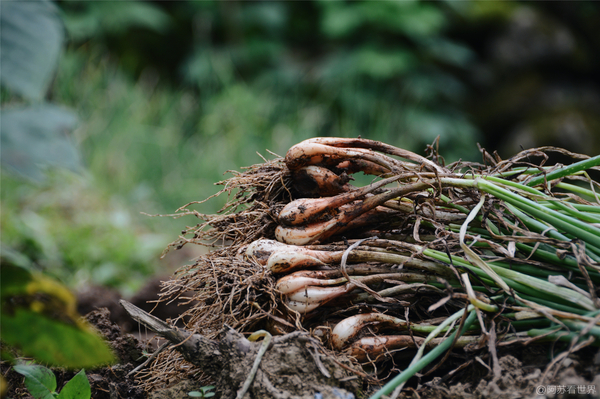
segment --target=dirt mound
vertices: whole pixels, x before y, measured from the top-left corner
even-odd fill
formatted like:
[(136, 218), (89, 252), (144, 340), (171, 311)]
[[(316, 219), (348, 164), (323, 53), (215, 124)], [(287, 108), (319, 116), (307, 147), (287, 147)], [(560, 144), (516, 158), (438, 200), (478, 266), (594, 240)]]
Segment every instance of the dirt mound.
[[(485, 354), (465, 366), (464, 357), (454, 356), (435, 372), (436, 377), (414, 383), (401, 393), (400, 398), (468, 399), (557, 398), (598, 398), (600, 391), (600, 354), (596, 350), (580, 351), (567, 357), (563, 365), (543, 379), (550, 353), (547, 347), (541, 346), (525, 347), (513, 354), (506, 354), (501, 349), (499, 358), (500, 378), (494, 378), (493, 373), (487, 366)], [(353, 365), (349, 362), (340, 365), (339, 359), (317, 353), (309, 335), (295, 333), (287, 336), (277, 337), (260, 364), (253, 390), (255, 397), (290, 398), (366, 398), (377, 390), (378, 385), (369, 385), (368, 380), (351, 372)], [(105, 308), (90, 312), (86, 317), (108, 341), (120, 360), (118, 365), (86, 371), (94, 399), (115, 399), (119, 398), (144, 399), (184, 399), (190, 391), (197, 391), (209, 381), (207, 375), (172, 382), (164, 388), (147, 391), (131, 371), (146, 359), (143, 353), (145, 345), (110, 320), (110, 311)], [(248, 342), (242, 335), (232, 330), (222, 332), (209, 367), (210, 379), (216, 386), (216, 399), (233, 397), (246, 379), (261, 344)], [(28, 399), (33, 398), (24, 386), (22, 376), (3, 363), (0, 368), (10, 387), (8, 394), (11, 398)], [(59, 388), (72, 378), (75, 372), (55, 369)], [(237, 342), (247, 349), (239, 351)]]
[[(535, 398), (539, 399), (594, 398), (600, 397), (600, 366), (592, 359), (599, 354), (595, 350), (588, 353), (571, 355), (555, 375), (548, 376), (545, 372), (548, 356), (540, 356), (540, 348), (524, 349), (516, 356), (510, 355), (503, 356), (499, 359), (500, 373), (499, 378), (494, 378), (491, 371), (486, 368), (480, 363), (474, 364), (467, 368), (460, 374), (451, 378), (437, 377), (414, 390), (422, 397), (437, 399), (498, 399)], [(412, 392), (404, 392), (399, 398), (412, 398)]]

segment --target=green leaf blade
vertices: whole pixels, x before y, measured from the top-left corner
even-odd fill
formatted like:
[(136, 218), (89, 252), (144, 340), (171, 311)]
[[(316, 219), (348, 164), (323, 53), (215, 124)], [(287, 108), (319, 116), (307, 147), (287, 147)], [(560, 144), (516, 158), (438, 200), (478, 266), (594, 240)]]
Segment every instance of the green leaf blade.
[(100, 336), (91, 330), (81, 328), (80, 326), (64, 322), (59, 319), (54, 319), (44, 314), (38, 313), (32, 310), (18, 307), (6, 312), (5, 306), (0, 316), (2, 339), (8, 344), (21, 348), (24, 354), (32, 357), (41, 362), (51, 365), (74, 368), (90, 367), (109, 364), (114, 361), (114, 355)]
[(60, 393), (58, 396), (59, 399), (91, 399), (91, 387), (84, 370), (83, 369), (78, 373), (62, 388)]
[(35, 274), (23, 268), (4, 264), (0, 270), (0, 303), (2, 307), (0, 314), (0, 335), (5, 343), (21, 349), (23, 353), (47, 364), (71, 368), (81, 368), (109, 364), (114, 360), (114, 355), (101, 337), (82, 320), (76, 310), (76, 300), (73, 294), (63, 285), (40, 274)]
[(0, 77), (1, 84), (30, 100), (41, 100), (49, 86), (59, 57), (64, 37), (64, 30), (55, 5), (48, 1), (36, 1), (32, 2), (18, 1), (1, 1), (0, 6), (0, 47), (2, 51), (0, 55), (0, 62), (2, 66)]
[(53, 399), (53, 393), (56, 389), (56, 379), (54, 373), (47, 368), (39, 365), (14, 365), (14, 370), (25, 377), (25, 384), (31, 395), (37, 399)]
[(78, 151), (67, 133), (73, 129), (77, 122), (77, 117), (71, 110), (48, 104), (43, 104), (38, 106), (23, 108), (23, 107), (7, 109), (0, 112), (0, 117), (2, 121), (2, 129), (0, 133), (1, 156), (2, 164), (19, 174), (38, 181), (44, 178), (42, 166), (54, 166), (63, 167), (76, 171), (80, 170), (81, 163)]

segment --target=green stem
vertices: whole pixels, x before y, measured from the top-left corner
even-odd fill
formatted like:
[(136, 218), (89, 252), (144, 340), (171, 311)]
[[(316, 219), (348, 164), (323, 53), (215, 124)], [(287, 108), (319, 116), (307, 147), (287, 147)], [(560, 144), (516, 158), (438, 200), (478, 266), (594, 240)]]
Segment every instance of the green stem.
[[(573, 203), (569, 202), (569, 205), (574, 208), (581, 212), (597, 214), (600, 213), (600, 206), (596, 205), (586, 205), (577, 203)], [(552, 201), (546, 206), (551, 206), (556, 203), (556, 201)], [(578, 186), (573, 186), (576, 187)]]
[(543, 183), (546, 181), (548, 182), (552, 180), (557, 179), (568, 176), (587, 169), (600, 165), (600, 155), (577, 162), (565, 167), (557, 169), (549, 173), (538, 176), (531, 179), (527, 184), (528, 186), (532, 187)]
[(600, 229), (571, 217), (549, 209), (528, 199), (518, 195), (484, 180), (479, 180), (477, 186), (481, 189), (513, 205), (535, 217), (550, 223), (553, 227), (557, 228), (583, 240), (587, 243), (597, 248), (600, 248)]
[[(556, 327), (552, 327), (544, 329), (532, 329), (527, 332), (528, 336), (532, 337), (536, 337), (546, 335), (540, 339), (540, 342), (547, 341), (555, 341), (572, 342), (574, 338), (578, 337), (581, 339), (582, 337), (578, 333), (574, 332), (556, 331)], [(600, 345), (597, 339), (592, 345), (596, 346)]]
[[(552, 283), (511, 270), (500, 267), (490, 262), (490, 267), (507, 283), (509, 287), (520, 293), (527, 294), (533, 297), (542, 297), (546, 298), (550, 301), (566, 301), (570, 304), (574, 304), (585, 309), (592, 310), (596, 310), (590, 299), (570, 289), (564, 287), (560, 287)], [(489, 278), (486, 272), (472, 265), (468, 262), (460, 258), (456, 257), (449, 258), (445, 253), (430, 249), (424, 249), (423, 254), (444, 262), (452, 264), (456, 266), (469, 269), (475, 273), (480, 277)], [(490, 284), (497, 286), (493, 282)]]
[[(529, 330), (533, 328), (537, 328), (539, 327), (543, 328), (548, 326), (552, 323), (548, 319), (544, 318), (539, 319), (525, 320), (520, 320), (510, 321), (510, 324), (518, 331), (522, 331)], [(504, 326), (509, 322), (503, 322), (499, 324)]]
[(568, 233), (585, 241), (591, 250), (600, 254), (600, 229), (596, 227), (547, 208), (533, 201), (512, 192), (484, 179), (468, 180), (470, 179), (442, 178), (439, 180), (445, 184), (460, 187), (475, 187), (509, 203), (527, 213), (550, 224), (554, 227)]
[(588, 223), (600, 223), (600, 216), (593, 214), (584, 213), (570, 207), (566, 205), (561, 201), (553, 201), (552, 205), (553, 209), (555, 207), (571, 216)]
[[(561, 319), (561, 320), (565, 325), (571, 329), (578, 331), (581, 331), (587, 328), (588, 328), (588, 323), (584, 323), (584, 322)], [(595, 336), (596, 338), (600, 338), (600, 327), (598, 326), (591, 326), (593, 327), (589, 328), (588, 334)]]
[[(538, 304), (560, 311), (572, 313), (579, 315), (586, 315), (589, 311), (571, 306), (570, 304), (558, 303), (554, 300), (545, 298), (543, 298), (539, 295), (531, 295), (520, 293), (520, 295), (523, 299), (538, 303)], [(526, 306), (523, 302), (518, 301), (519, 305)]]
[[(529, 228), (540, 233), (546, 231), (546, 233), (549, 237), (558, 239), (562, 241), (571, 241), (571, 239), (559, 232), (555, 229), (549, 229), (549, 226), (541, 222), (530, 217), (521, 211), (516, 207), (512, 205), (507, 204), (508, 209), (512, 212)], [(595, 262), (600, 262), (600, 256), (591, 251), (591, 246), (586, 245), (586, 254), (592, 258)]]
[(553, 199), (538, 190), (533, 188), (514, 181), (508, 180), (503, 179), (491, 176), (482, 176), (483, 179), (493, 182), (501, 186), (505, 186), (513, 188), (513, 189), (529, 193), (542, 198), (549, 199)]
[[(581, 187), (577, 185), (562, 182), (555, 185), (555, 187), (569, 191), (577, 194), (583, 197), (589, 197), (590, 200), (598, 202), (598, 197), (600, 197), (600, 194), (591, 190)], [(584, 210), (591, 212), (599, 213), (600, 211), (598, 205), (587, 205), (577, 204)]]

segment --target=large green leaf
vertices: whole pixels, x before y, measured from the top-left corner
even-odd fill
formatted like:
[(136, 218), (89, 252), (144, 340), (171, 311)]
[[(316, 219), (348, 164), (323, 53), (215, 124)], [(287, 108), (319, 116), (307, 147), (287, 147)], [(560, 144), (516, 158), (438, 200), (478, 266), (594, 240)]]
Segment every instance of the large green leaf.
[(3, 264), (0, 270), (0, 299), (4, 300), (6, 298), (10, 296), (21, 295), (25, 295), (27, 292), (27, 285), (33, 280), (32, 274), (26, 268), (15, 266), (8, 264)]
[(105, 35), (120, 35), (132, 28), (140, 28), (163, 33), (171, 23), (170, 16), (159, 7), (149, 2), (135, 1), (90, 1), (88, 2), (79, 2), (73, 6), (69, 4), (62, 6), (66, 9), (64, 19), (65, 26), (71, 40), (78, 41), (101, 37)]
[(3, 264), (0, 270), (1, 289), (0, 304), (2, 310), (0, 317), (0, 335), (4, 343), (19, 348), (24, 355), (33, 357), (38, 361), (49, 365), (76, 368), (96, 366), (110, 363), (114, 360), (114, 356), (102, 338), (77, 314), (75, 299), (68, 289), (59, 283), (40, 274), (31, 273), (23, 268)]
[(414, 68), (417, 63), (414, 53), (403, 49), (397, 49), (394, 51), (384, 51), (374, 48), (365, 47), (355, 52), (355, 56), (354, 67), (356, 71), (375, 78), (384, 79), (389, 79), (401, 75)]
[(66, 323), (59, 319), (55, 319), (30, 309), (20, 308), (15, 308), (10, 311), (3, 310), (0, 317), (2, 325), (1, 329), (3, 342), (21, 349), (23, 354), (45, 364), (70, 368), (90, 367), (108, 364), (114, 362), (114, 356), (100, 336), (96, 334), (90, 329), (83, 329), (79, 326)]
[(42, 104), (31, 108), (14, 108), (0, 111), (1, 127), (0, 133), (1, 157), (2, 164), (25, 176), (37, 180), (42, 179), (44, 175), (40, 166), (55, 166), (64, 167), (78, 171), (81, 165), (78, 152), (68, 134), (75, 126), (77, 119), (73, 112), (50, 104)]
[(405, 1), (384, 1), (335, 2), (324, 1), (320, 3), (324, 8), (322, 23), (323, 32), (327, 35), (334, 38), (342, 38), (359, 32), (361, 27), (367, 27), (372, 30), (388, 30), (404, 34), (410, 37), (417, 38), (430, 37), (439, 33), (446, 24), (446, 17), (438, 7), (422, 2), (403, 0)]
[(55, 376), (52, 371), (45, 367), (38, 365), (17, 365), (13, 367), (15, 371), (21, 374), (25, 377), (25, 384), (31, 395), (36, 399), (53, 399), (54, 397), (53, 393), (56, 389), (57, 385)]
[(89, 381), (86, 376), (83, 369), (78, 373), (62, 388), (60, 393), (57, 399), (90, 399), (91, 395), (91, 387)]
[(37, 1), (0, 1), (0, 58), (1, 68), (0, 79), (1, 83), (15, 92), (30, 100), (40, 100), (44, 95), (51, 81), (53, 73), (57, 63), (64, 37), (64, 29), (54, 4), (46, 0)]

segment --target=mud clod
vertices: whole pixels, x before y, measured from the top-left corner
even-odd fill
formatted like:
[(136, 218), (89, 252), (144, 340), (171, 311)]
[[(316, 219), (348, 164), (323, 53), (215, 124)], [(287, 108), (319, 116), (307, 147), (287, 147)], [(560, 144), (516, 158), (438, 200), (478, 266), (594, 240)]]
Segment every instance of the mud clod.
[[(350, 361), (339, 356), (335, 359), (322, 352), (320, 343), (305, 333), (298, 332), (274, 338), (260, 361), (257, 371), (244, 398), (311, 399), (318, 395), (323, 398), (353, 398), (354, 394), (360, 387), (357, 380), (345, 380), (354, 374), (348, 371), (352, 368)], [(200, 368), (219, 390), (219, 397), (225, 399), (234, 398), (251, 374), (251, 371), (263, 342), (251, 342), (240, 333), (230, 328), (223, 329), (217, 340), (210, 339), (201, 335), (171, 328), (167, 324), (125, 301), (121, 301), (124, 308), (131, 314), (133, 318), (170, 341), (186, 360)]]
[(91, 324), (95, 326), (107, 341), (119, 360), (119, 364), (108, 367), (88, 371), (87, 375), (92, 389), (92, 399), (118, 399), (122, 398), (137, 399), (144, 399), (148, 397), (144, 390), (129, 372), (144, 360), (143, 351), (143, 346), (133, 335), (124, 333), (119, 326), (111, 321), (110, 311), (105, 307), (88, 313), (85, 317)]

